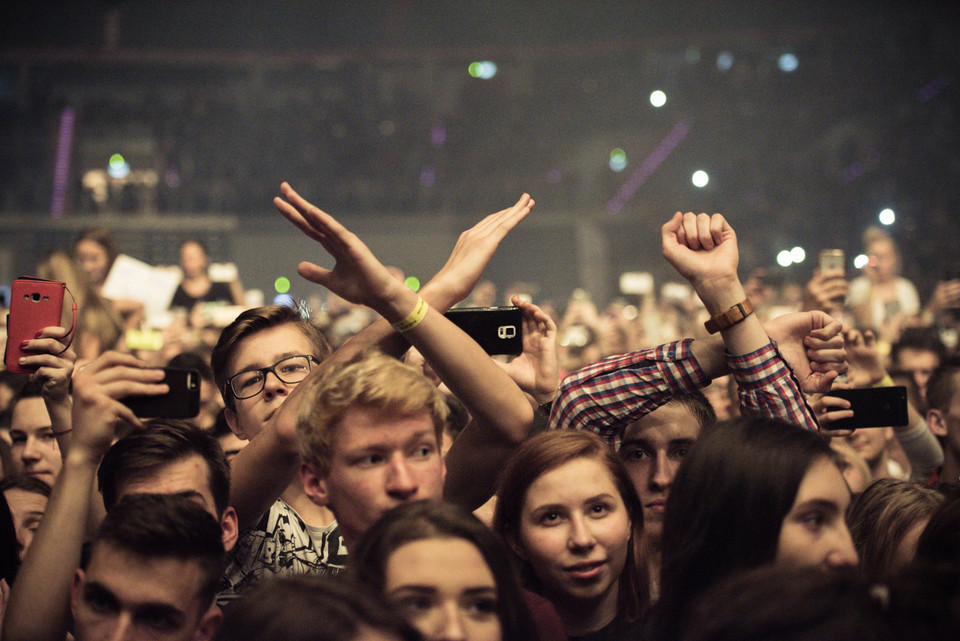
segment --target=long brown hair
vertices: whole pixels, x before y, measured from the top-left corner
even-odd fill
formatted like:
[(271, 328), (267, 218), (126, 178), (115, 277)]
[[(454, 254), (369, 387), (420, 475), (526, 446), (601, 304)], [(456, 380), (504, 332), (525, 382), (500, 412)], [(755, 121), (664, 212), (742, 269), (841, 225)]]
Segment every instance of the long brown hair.
[[(523, 443), (511, 457), (501, 475), (494, 518), (494, 528), (506, 542), (519, 542), (521, 515), (529, 488), (542, 475), (576, 459), (587, 458), (601, 463), (609, 472), (626, 507), (631, 522), (631, 540), (625, 565), (620, 577), (619, 584), (617, 620), (628, 623), (636, 621), (646, 612), (650, 603), (650, 585), (646, 557), (642, 506), (623, 463), (609, 445), (590, 432), (571, 430), (552, 430), (533, 437)], [(529, 564), (514, 554), (523, 579), (529, 588), (539, 592), (542, 587)]]

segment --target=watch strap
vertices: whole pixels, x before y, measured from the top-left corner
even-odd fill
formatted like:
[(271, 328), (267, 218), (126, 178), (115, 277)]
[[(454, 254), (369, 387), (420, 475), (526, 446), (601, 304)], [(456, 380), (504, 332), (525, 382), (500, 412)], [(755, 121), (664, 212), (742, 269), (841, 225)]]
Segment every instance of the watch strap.
[(733, 326), (742, 321), (754, 312), (754, 308), (748, 297), (725, 311), (712, 317), (704, 323), (705, 328), (710, 334), (714, 334), (720, 331)]

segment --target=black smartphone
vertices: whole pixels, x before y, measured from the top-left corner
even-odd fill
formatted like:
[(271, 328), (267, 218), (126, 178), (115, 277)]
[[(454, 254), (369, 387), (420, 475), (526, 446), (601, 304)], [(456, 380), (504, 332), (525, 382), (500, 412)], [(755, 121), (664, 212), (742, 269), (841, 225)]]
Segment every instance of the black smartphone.
[(850, 430), (864, 428), (904, 426), (908, 424), (907, 397), (907, 388), (904, 386), (859, 388), (831, 390), (827, 395), (847, 399), (854, 413), (854, 417), (831, 422), (828, 426), (830, 430)]
[(509, 306), (505, 307), (461, 308), (449, 310), (444, 315), (469, 335), (490, 355), (516, 355), (522, 353), (522, 313), (519, 307)]
[(193, 369), (163, 368), (165, 372), (165, 376), (162, 382), (168, 384), (170, 389), (166, 394), (155, 396), (147, 395), (126, 397), (120, 401), (132, 410), (138, 418), (169, 418), (186, 419), (194, 417), (199, 413), (200, 403), (200, 379), (199, 372)]

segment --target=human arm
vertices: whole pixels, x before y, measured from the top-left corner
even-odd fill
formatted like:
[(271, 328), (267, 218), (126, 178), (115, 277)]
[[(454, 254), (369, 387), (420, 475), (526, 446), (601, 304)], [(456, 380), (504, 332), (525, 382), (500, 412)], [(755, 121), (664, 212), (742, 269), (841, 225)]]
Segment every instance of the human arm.
[(7, 641), (63, 641), (69, 625), (69, 602), (71, 581), (80, 562), (81, 548), (85, 537), (96, 470), (114, 435), (114, 425), (120, 419), (140, 428), (143, 424), (117, 399), (130, 394), (159, 394), (167, 391), (162, 370), (140, 369), (140, 361), (130, 356), (107, 352), (74, 375), (74, 400), (72, 415), (71, 447), (51, 494), (45, 513), (13, 587), (5, 616), (2, 640)]
[(559, 383), (559, 365), (557, 359), (557, 327), (553, 319), (537, 306), (514, 295), (512, 299), (513, 304), (522, 310), (523, 352), (507, 363), (497, 362), (523, 391), (531, 397), (537, 406), (552, 402), (556, 394)]

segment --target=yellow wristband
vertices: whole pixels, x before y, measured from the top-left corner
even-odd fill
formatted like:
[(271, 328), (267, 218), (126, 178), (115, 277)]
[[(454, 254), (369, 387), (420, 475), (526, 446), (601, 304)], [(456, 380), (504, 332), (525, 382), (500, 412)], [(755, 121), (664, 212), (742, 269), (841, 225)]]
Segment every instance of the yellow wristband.
[(895, 386), (895, 383), (888, 373), (887, 375), (879, 381), (872, 386), (874, 387), (891, 387)]
[(420, 324), (427, 314), (429, 307), (427, 303), (422, 298), (418, 298), (418, 302), (413, 311), (406, 317), (400, 321), (391, 324), (396, 331), (403, 333), (411, 330)]

